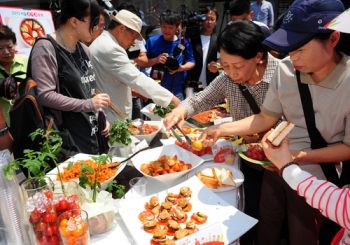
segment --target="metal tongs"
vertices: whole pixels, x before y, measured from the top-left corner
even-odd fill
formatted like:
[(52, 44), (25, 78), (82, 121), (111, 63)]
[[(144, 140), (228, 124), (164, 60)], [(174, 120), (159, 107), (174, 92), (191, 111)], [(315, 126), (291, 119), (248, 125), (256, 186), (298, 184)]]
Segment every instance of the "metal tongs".
[(182, 130), (178, 125), (179, 124), (174, 124), (171, 129), (172, 132), (177, 140), (178, 140), (181, 144), (183, 140), (182, 139), (176, 132), (175, 130), (177, 129), (185, 138), (188, 145), (191, 146), (192, 146), (192, 141)]

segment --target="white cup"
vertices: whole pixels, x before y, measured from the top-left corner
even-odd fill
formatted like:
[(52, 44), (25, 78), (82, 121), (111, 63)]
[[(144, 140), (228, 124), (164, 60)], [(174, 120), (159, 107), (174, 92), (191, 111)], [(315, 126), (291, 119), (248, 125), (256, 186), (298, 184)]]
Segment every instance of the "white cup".
[(131, 193), (133, 198), (134, 197), (139, 198), (147, 196), (146, 195), (146, 189), (147, 179), (144, 177), (135, 177), (129, 181)]

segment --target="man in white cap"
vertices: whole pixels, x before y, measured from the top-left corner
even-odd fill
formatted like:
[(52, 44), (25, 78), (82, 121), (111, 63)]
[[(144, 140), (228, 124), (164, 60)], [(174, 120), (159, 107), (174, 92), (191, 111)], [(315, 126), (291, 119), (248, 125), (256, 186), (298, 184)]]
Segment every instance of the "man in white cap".
[[(105, 31), (93, 42), (89, 48), (93, 57), (92, 61), (94, 69), (96, 69), (96, 80), (98, 89), (109, 94), (111, 98), (111, 102), (117, 106), (128, 118), (131, 118), (132, 110), (132, 102), (131, 89), (132, 89), (144, 96), (151, 99), (157, 104), (163, 107), (167, 106), (171, 103), (178, 105), (180, 101), (170, 92), (156, 83), (150, 78), (146, 76), (135, 67), (128, 58), (126, 51), (130, 46), (134, 44), (135, 39), (142, 40), (140, 32), (142, 27), (142, 21), (138, 16), (127, 10), (122, 10), (111, 15), (111, 23), (107, 31)], [(108, 121), (112, 123), (116, 117), (120, 119), (121, 117), (108, 108), (105, 110), (107, 115)]]

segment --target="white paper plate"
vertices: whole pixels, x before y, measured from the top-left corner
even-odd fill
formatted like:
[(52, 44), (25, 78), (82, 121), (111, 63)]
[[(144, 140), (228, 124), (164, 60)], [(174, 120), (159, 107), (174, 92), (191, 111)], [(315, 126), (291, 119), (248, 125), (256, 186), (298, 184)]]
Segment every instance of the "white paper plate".
[[(184, 182), (169, 189), (155, 194), (160, 201), (164, 200), (168, 192), (178, 193), (181, 186), (190, 186), (192, 193), (190, 201), (192, 205), (192, 210), (187, 213), (189, 221), (191, 215), (195, 212), (202, 212), (208, 216), (208, 219), (206, 223), (202, 225), (197, 225), (198, 229), (201, 230), (214, 224), (217, 222), (221, 223), (223, 231), (225, 244), (229, 244), (241, 236), (258, 222), (257, 220), (241, 212), (234, 207), (230, 205), (205, 186), (203, 184), (198, 178), (192, 177)], [(147, 233), (143, 230), (143, 226), (141, 222), (138, 218), (139, 213), (145, 210), (144, 205), (152, 195), (142, 198), (134, 198), (126, 199), (124, 204), (119, 209), (119, 213), (126, 227), (137, 245), (143, 245), (148, 244), (152, 238), (152, 234)], [(181, 224), (181, 228), (185, 228), (185, 224)]]
[(214, 189), (208, 188), (210, 189), (214, 192), (223, 192), (232, 190), (237, 188), (242, 185), (242, 184), (244, 181), (244, 176), (242, 172), (237, 168), (233, 166), (221, 163), (205, 163), (203, 164), (197, 168), (187, 173), (187, 178), (189, 179), (193, 177), (198, 172), (206, 168), (210, 168), (214, 167), (219, 168), (225, 168), (231, 171), (232, 173), (233, 179), (236, 184), (236, 187), (223, 187), (218, 189)]
[(158, 115), (151, 112), (150, 110), (154, 108), (157, 105), (153, 103), (151, 103), (149, 104), (143, 108), (141, 110), (142, 113), (153, 121), (160, 121), (164, 119)]
[[(78, 162), (76, 161), (91, 159), (92, 156), (96, 156), (97, 155), (93, 155), (80, 153), (75, 155), (59, 165), (59, 168), (62, 173), (63, 171), (63, 167), (67, 167), (70, 162)], [(116, 174), (106, 181), (102, 183), (101, 184), (101, 189), (104, 190), (107, 188), (108, 183), (114, 179), (124, 168), (126, 165), (126, 163), (122, 163), (124, 164), (119, 165)], [(56, 181), (57, 173), (57, 168), (55, 168), (46, 174), (46, 175), (52, 179), (54, 181)], [(119, 162), (125, 159), (126, 158), (114, 157), (112, 159), (113, 162)], [(78, 181), (78, 179), (75, 180)]]
[[(160, 139), (160, 141), (161, 141), (163, 145), (175, 145), (176, 138), (171, 137), (167, 139)], [(215, 156), (208, 154), (206, 154), (202, 156), (198, 156), (203, 159), (204, 162), (213, 161), (214, 157)]]

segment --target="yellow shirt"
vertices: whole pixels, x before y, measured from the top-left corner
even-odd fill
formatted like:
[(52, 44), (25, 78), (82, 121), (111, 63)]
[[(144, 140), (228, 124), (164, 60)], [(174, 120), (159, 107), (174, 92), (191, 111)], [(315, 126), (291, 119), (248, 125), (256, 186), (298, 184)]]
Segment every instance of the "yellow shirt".
[[(16, 72), (21, 71), (26, 72), (27, 70), (28, 60), (28, 56), (17, 54), (15, 54), (10, 70), (10, 74), (9, 75), (13, 74)], [(11, 109), (13, 105), (13, 100), (9, 100), (3, 97), (0, 97), (0, 103), (2, 107), (3, 115), (5, 118), (7, 125), (10, 126), (10, 121), (9, 112)], [(27, 77), (25, 76), (27, 75), (22, 75), (17, 77), (23, 78)], [(5, 70), (5, 69), (0, 63), (0, 69)], [(0, 72), (0, 79), (1, 81), (1, 78), (5, 78), (4, 77)], [(2, 83), (0, 82), (0, 86)]]

